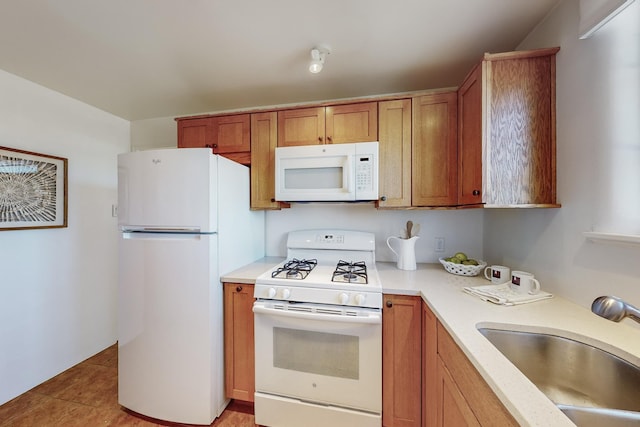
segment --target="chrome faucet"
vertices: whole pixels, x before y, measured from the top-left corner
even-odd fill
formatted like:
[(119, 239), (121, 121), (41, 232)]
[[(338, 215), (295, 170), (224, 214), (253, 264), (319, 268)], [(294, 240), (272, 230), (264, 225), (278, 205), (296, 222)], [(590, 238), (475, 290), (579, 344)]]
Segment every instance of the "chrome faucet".
[(640, 310), (617, 297), (613, 296), (600, 296), (593, 301), (591, 308), (592, 312), (602, 317), (612, 321), (619, 322), (626, 317), (628, 317), (640, 323)]

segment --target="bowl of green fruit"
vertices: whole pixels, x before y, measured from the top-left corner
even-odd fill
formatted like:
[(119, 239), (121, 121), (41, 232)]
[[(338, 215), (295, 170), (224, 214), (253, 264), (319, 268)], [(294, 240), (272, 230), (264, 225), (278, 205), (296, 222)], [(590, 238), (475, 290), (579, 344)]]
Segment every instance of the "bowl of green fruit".
[(483, 271), (487, 264), (485, 261), (469, 258), (464, 252), (458, 252), (451, 257), (439, 258), (440, 263), (443, 265), (446, 271), (452, 274), (466, 276), (476, 276)]

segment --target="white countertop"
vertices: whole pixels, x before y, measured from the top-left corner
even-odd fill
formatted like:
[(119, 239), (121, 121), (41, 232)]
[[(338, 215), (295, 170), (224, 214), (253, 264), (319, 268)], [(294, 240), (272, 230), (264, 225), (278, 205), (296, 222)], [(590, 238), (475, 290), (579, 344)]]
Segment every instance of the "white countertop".
[[(421, 296), (495, 393), (518, 422), (524, 426), (574, 426), (572, 422), (483, 336), (478, 332), (477, 327), (482, 326), (522, 331), (551, 333), (589, 343), (619, 356), (640, 366), (640, 331), (625, 324), (626, 320), (618, 324), (598, 317), (587, 309), (556, 296), (550, 299), (516, 306), (501, 306), (483, 301), (462, 291), (463, 286), (485, 285), (491, 283), (481, 277), (466, 277), (449, 274), (438, 264), (419, 264), (416, 271), (405, 271), (397, 269), (395, 263), (377, 262), (377, 266), (384, 293)], [(221, 281), (240, 283), (254, 283), (257, 276), (282, 261), (280, 257), (268, 257), (225, 275)]]

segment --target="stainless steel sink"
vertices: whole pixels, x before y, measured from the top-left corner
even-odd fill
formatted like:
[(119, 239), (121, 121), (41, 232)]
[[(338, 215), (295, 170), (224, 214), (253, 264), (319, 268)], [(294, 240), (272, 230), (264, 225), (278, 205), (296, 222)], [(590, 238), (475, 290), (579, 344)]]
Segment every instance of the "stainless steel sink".
[(640, 367), (622, 359), (617, 356), (585, 343), (554, 335), (487, 328), (477, 328), (485, 337), (578, 426), (640, 426)]

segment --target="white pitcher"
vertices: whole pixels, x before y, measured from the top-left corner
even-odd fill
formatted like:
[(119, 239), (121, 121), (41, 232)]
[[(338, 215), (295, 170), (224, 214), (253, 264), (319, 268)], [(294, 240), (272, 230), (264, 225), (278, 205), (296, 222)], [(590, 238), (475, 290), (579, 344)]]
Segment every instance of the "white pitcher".
[[(408, 239), (399, 238), (399, 237), (392, 236), (387, 239), (387, 244), (390, 249), (397, 257), (397, 268), (404, 270), (416, 270), (415, 244), (419, 236), (415, 236)], [(392, 240), (397, 241), (397, 251), (391, 246), (390, 241)]]

